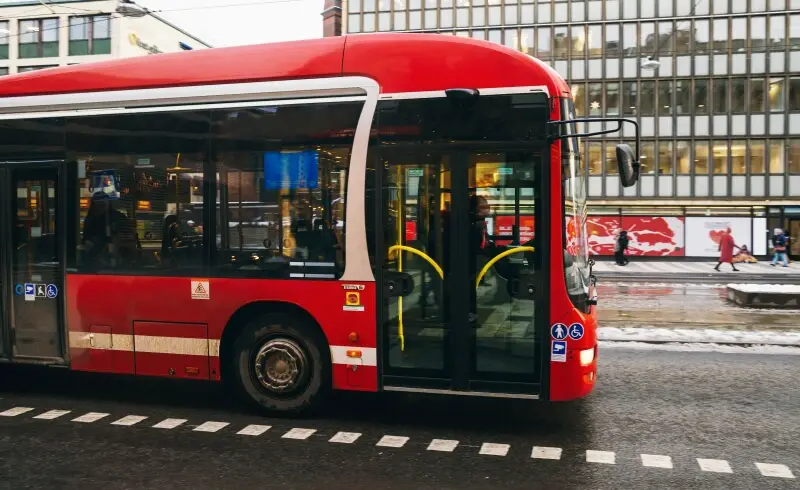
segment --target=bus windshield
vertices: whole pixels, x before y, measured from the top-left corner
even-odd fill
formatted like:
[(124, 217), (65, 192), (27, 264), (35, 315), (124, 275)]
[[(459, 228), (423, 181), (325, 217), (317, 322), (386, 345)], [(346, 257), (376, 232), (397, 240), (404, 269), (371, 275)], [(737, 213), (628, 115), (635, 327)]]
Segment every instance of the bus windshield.
[[(587, 240), (586, 220), (587, 214), (586, 191), (586, 178), (584, 168), (582, 164), (577, 137), (567, 137), (561, 141), (562, 175), (564, 202), (564, 269), (566, 286), (570, 297), (575, 307), (583, 311), (588, 311), (589, 287), (590, 282), (589, 255)], [(575, 119), (574, 105), (571, 99), (562, 99), (562, 113), (564, 119)], [(566, 124), (566, 131), (571, 134), (577, 133), (575, 124)]]

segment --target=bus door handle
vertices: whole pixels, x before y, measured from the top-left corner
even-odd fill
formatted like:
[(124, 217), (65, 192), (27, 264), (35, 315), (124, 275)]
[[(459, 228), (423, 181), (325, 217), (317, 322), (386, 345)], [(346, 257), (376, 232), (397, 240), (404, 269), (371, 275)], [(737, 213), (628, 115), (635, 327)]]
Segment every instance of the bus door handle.
[(389, 272), (384, 272), (385, 277), (384, 282), (384, 295), (387, 297), (400, 297), (407, 296), (413, 292), (414, 288), (414, 279), (410, 274), (403, 272)]

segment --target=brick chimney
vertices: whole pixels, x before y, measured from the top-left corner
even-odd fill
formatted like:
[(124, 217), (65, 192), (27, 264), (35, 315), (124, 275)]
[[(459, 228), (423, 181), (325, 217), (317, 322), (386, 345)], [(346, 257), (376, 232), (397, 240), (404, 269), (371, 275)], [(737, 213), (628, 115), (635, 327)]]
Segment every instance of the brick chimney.
[(323, 21), (323, 37), (342, 36), (342, 0), (324, 0), (324, 9), (322, 13)]

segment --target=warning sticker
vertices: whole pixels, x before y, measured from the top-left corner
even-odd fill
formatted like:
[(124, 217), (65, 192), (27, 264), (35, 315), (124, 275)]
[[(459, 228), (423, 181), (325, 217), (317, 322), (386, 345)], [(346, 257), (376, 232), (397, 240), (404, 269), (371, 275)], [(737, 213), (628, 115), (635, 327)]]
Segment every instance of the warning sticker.
[(191, 279), (191, 295), (192, 299), (210, 300), (210, 288), (209, 281), (205, 279)]
[(360, 293), (355, 291), (346, 291), (345, 296), (345, 304), (343, 307), (343, 311), (364, 311), (364, 307), (360, 301)]

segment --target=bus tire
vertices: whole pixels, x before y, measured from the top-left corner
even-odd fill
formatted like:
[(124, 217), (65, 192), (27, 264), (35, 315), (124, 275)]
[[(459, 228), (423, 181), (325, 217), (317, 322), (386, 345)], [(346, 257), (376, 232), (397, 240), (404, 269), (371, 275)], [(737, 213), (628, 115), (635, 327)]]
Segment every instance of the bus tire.
[(318, 405), (329, 390), (331, 375), (330, 353), (322, 333), (295, 315), (283, 314), (264, 314), (247, 324), (237, 338), (233, 347), (232, 370), (240, 392), (262, 409), (271, 413), (295, 415), (307, 412)]

